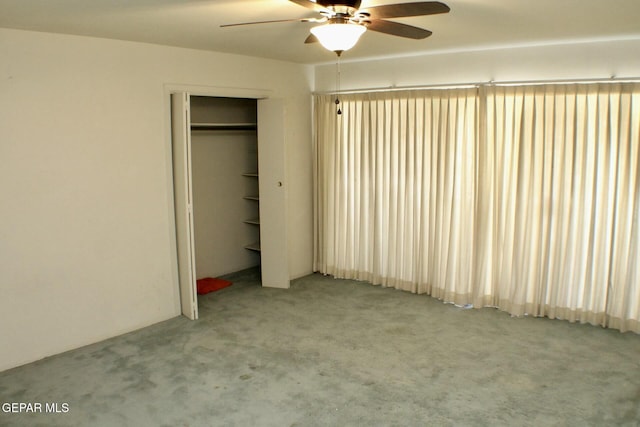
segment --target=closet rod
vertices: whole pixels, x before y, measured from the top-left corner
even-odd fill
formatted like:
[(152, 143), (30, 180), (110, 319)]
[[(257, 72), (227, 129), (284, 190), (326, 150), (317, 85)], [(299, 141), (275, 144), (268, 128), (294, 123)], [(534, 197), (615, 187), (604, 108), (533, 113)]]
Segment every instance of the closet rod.
[(257, 123), (191, 123), (191, 129), (195, 131), (200, 130), (257, 130)]
[(325, 91), (313, 92), (314, 95), (355, 94), (361, 93), (409, 90), (436, 89), (452, 89), (475, 88), (483, 86), (502, 86), (525, 85), (560, 84), (609, 83), (640, 82), (640, 77), (618, 77), (613, 76), (606, 78), (570, 79), (541, 80), (497, 81), (492, 80), (484, 82), (468, 83), (446, 84), (440, 84), (413, 86), (396, 86), (378, 87), (338, 91)]

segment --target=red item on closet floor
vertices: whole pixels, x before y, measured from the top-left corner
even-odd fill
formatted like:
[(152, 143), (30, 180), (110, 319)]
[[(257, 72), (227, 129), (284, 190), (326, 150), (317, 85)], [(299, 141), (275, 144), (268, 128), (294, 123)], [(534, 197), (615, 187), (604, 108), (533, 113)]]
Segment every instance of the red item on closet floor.
[(199, 295), (208, 293), (220, 290), (229, 286), (232, 285), (232, 282), (223, 279), (215, 278), (205, 278), (197, 280), (197, 292)]

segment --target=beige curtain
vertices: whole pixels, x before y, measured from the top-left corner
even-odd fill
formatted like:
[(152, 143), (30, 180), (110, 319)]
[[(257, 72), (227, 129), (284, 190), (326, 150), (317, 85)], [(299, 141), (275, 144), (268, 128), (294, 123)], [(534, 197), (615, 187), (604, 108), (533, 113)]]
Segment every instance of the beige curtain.
[(315, 232), (315, 270), (338, 277), (358, 279), (420, 293), (426, 293), (449, 302), (498, 307), (515, 315), (525, 314), (592, 323), (640, 333), (640, 274), (637, 266), (640, 255), (640, 87), (635, 84), (552, 85), (358, 94), (342, 96), (342, 115), (337, 115), (333, 97), (316, 95)]
[(484, 197), (479, 212), (482, 219), (482, 246), (477, 249), (485, 271), (478, 279), (484, 295), (493, 295), (493, 304), (515, 315), (527, 314), (585, 322), (640, 332), (640, 277), (636, 265), (640, 259), (639, 235), (640, 191), (639, 147), (640, 141), (640, 91), (638, 85), (606, 84), (554, 85), (518, 87), (489, 87), (484, 89), (483, 103), (486, 108), (486, 132), (479, 162), (488, 166), (479, 179), (479, 190)]
[(341, 105), (342, 115), (337, 115), (333, 97), (317, 96), (314, 101), (317, 120), (316, 270), (339, 277), (358, 279), (420, 293), (429, 293), (442, 299), (464, 302), (472, 287), (471, 264), (474, 233), (474, 217), (467, 212), (474, 210), (475, 149), (477, 100), (476, 89), (464, 90), (430, 91), (428, 97), (419, 92), (395, 92), (392, 96), (380, 93), (345, 96)]

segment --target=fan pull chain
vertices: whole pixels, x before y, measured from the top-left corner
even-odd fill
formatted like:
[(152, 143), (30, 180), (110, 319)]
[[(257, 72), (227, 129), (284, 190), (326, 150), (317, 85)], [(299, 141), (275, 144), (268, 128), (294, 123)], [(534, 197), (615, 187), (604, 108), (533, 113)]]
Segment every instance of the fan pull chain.
[(340, 101), (339, 97), (340, 91), (340, 54), (338, 54), (338, 57), (336, 65), (337, 70), (336, 75), (336, 96), (335, 103), (337, 107), (337, 115), (341, 115), (342, 113), (340, 106)]

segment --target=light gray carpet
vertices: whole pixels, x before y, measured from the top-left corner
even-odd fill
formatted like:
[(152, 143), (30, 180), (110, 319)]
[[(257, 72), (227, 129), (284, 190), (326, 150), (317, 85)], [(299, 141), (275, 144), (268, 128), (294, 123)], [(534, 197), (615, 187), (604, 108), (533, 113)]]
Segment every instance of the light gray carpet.
[(494, 426), (640, 426), (640, 335), (547, 319), (515, 318), (493, 309), (466, 310), (426, 297), (361, 283), (314, 275), (294, 281), (290, 290), (262, 289), (255, 270), (233, 276), (234, 286), (200, 298), (200, 321), (176, 318), (148, 328), (12, 370), (0, 373), (0, 399), (5, 402), (67, 402), (70, 412), (57, 414), (0, 414), (0, 425), (7, 426)]

